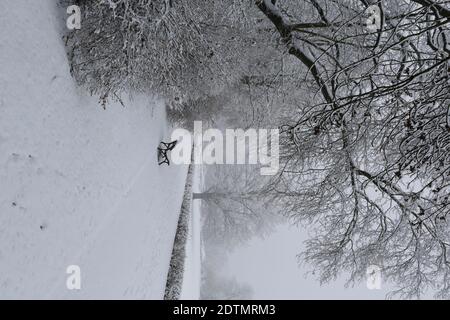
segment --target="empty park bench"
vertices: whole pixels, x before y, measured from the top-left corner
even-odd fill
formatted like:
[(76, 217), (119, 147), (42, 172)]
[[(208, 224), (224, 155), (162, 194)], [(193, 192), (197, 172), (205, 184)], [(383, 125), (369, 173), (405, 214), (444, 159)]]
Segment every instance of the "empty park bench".
[(160, 143), (157, 149), (158, 151), (158, 164), (160, 165), (165, 163), (170, 166), (170, 162), (168, 158), (167, 152), (173, 150), (177, 142), (176, 140), (174, 141), (169, 143), (161, 142)]

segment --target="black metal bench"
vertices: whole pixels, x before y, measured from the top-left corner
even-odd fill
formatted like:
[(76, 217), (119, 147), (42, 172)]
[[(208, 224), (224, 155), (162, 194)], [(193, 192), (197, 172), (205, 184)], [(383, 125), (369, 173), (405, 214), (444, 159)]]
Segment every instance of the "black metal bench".
[(158, 151), (158, 165), (161, 165), (165, 163), (170, 166), (170, 162), (168, 158), (167, 152), (173, 150), (177, 142), (176, 140), (174, 141), (169, 143), (161, 142), (160, 143), (157, 149)]

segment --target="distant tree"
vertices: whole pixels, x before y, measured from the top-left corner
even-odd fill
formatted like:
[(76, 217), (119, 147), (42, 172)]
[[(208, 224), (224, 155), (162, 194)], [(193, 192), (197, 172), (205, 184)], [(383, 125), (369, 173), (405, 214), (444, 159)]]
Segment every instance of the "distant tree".
[(209, 300), (248, 300), (252, 298), (253, 294), (253, 290), (251, 286), (247, 284), (241, 284), (234, 278), (217, 277), (219, 278), (209, 279), (207, 284), (205, 284), (202, 288), (201, 298)]
[(269, 232), (272, 228), (274, 224), (278, 223), (280, 219), (276, 214), (275, 204), (271, 202), (270, 194), (267, 194), (264, 189), (265, 182), (264, 181), (265, 177), (260, 176), (256, 173), (256, 169), (250, 166), (238, 165), (219, 165), (210, 167), (207, 172), (208, 177), (206, 186), (203, 192), (193, 194), (193, 201), (202, 201), (202, 208), (204, 223), (203, 231), (205, 238), (209, 241), (220, 243), (225, 243), (232, 246), (240, 242), (245, 241), (254, 236), (262, 236)]
[[(253, 295), (253, 290), (251, 286), (246, 283), (241, 283), (236, 280), (236, 278), (223, 275), (223, 263), (224, 255), (217, 255), (210, 258), (207, 262), (203, 264), (202, 272), (201, 299), (214, 300), (236, 300), (251, 299)], [(219, 248), (215, 247), (216, 251)]]

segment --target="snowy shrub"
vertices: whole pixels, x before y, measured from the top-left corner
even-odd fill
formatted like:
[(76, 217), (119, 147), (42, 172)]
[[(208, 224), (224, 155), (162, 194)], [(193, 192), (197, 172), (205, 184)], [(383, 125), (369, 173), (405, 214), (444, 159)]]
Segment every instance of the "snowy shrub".
[(119, 99), (121, 93), (128, 91), (150, 91), (159, 93), (168, 98), (193, 98), (201, 96), (208, 92), (213, 92), (232, 75), (231, 69), (237, 69), (235, 56), (240, 46), (238, 26), (242, 26), (241, 12), (244, 4), (235, 0), (220, 1), (198, 0), (94, 0), (90, 1), (78, 1), (82, 15), (81, 29), (70, 33), (67, 38), (67, 43), (72, 72), (77, 81), (88, 88), (91, 93), (99, 95), (103, 104), (109, 99)]
[(190, 100), (183, 102), (178, 105), (172, 106), (174, 104), (168, 105), (167, 115), (168, 119), (173, 125), (184, 128), (193, 131), (194, 121), (202, 120), (206, 125), (213, 125), (213, 119), (215, 115), (222, 115), (221, 112), (225, 103), (224, 98), (222, 95), (212, 96), (206, 95), (205, 97)]
[(186, 244), (189, 233), (189, 223), (191, 214), (192, 192), (193, 165), (190, 165), (188, 172), (183, 200), (180, 212), (176, 234), (173, 247), (169, 270), (168, 272), (164, 298), (166, 300), (178, 300), (181, 293), (184, 275), (184, 269), (186, 254)]

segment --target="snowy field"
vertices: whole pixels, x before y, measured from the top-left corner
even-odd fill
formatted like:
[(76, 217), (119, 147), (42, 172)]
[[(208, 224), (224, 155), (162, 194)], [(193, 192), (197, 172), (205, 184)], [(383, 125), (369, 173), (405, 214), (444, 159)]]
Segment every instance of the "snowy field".
[[(58, 9), (54, 0), (2, 0), (0, 6), (0, 298), (47, 298), (162, 299), (184, 187), (187, 166), (158, 167), (156, 157), (156, 146), (171, 134), (166, 122), (163, 102), (149, 97), (137, 96), (132, 99), (124, 99), (125, 109), (119, 104), (111, 104), (104, 111), (94, 97), (90, 97), (75, 85), (70, 75), (62, 37), (64, 30), (64, 10)], [(78, 265), (81, 269), (81, 290), (68, 290), (66, 268), (70, 265)]]

